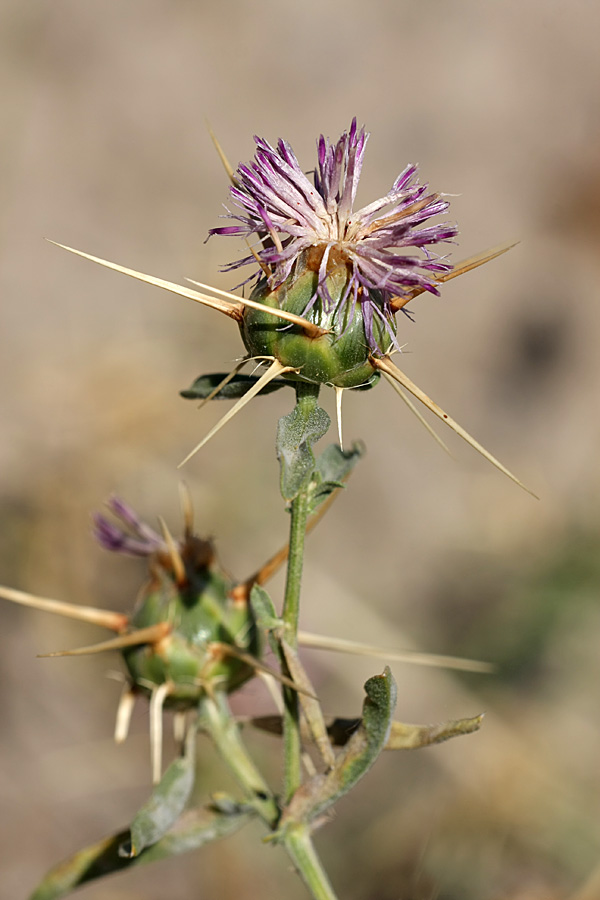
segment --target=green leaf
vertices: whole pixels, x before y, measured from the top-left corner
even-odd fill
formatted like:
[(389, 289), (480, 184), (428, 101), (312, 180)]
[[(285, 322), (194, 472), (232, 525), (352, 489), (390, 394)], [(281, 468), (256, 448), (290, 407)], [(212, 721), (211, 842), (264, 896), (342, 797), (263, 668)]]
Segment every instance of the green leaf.
[(245, 806), (238, 808), (234, 814), (223, 814), (210, 809), (189, 810), (179, 821), (173, 830), (152, 846), (145, 849), (136, 857), (123, 857), (118, 850), (129, 837), (129, 829), (87, 847), (49, 871), (43, 880), (31, 896), (29, 900), (59, 900), (86, 882), (133, 867), (197, 849), (208, 843), (228, 835), (240, 829), (253, 814), (252, 810)]
[(315, 468), (315, 457), (311, 446), (326, 433), (331, 423), (329, 415), (318, 405), (311, 406), (298, 403), (292, 412), (282, 417), (278, 423), (276, 443), (277, 454), (281, 468), (281, 493), (285, 500), (292, 501), (311, 477)]
[(169, 766), (150, 798), (135, 816), (130, 829), (130, 840), (123, 843), (120, 852), (125, 857), (137, 857), (143, 849), (154, 844), (163, 837), (180, 816), (190, 796), (194, 784), (195, 766), (195, 727), (191, 727), (187, 736), (184, 755)]
[(273, 632), (278, 631), (283, 628), (283, 622), (277, 615), (275, 608), (268, 592), (260, 585), (254, 584), (251, 590), (250, 597), (250, 604), (258, 628), (266, 632), (272, 650), (279, 656), (279, 643)]
[[(227, 373), (213, 373), (199, 376), (188, 389), (180, 391), (180, 396), (186, 399), (203, 400), (210, 396), (227, 377)], [(258, 380), (259, 376), (236, 374), (214, 395), (214, 399), (237, 400), (244, 396)], [(265, 395), (291, 384), (282, 379), (274, 379), (261, 390), (258, 395)]]
[(391, 731), (385, 749), (396, 750), (415, 749), (443, 742), (455, 737), (479, 731), (483, 718), (483, 714), (474, 717), (456, 720), (452, 720), (442, 724), (426, 726), (411, 725), (398, 722), (392, 723)]
[[(455, 720), (440, 724), (425, 726), (392, 722), (389, 735), (384, 750), (406, 750), (417, 749), (446, 741), (453, 738), (479, 731), (483, 720), (483, 714), (474, 717)], [(352, 736), (361, 725), (361, 718), (326, 718), (327, 733), (333, 745), (339, 747), (347, 745)], [(280, 737), (283, 732), (283, 721), (281, 715), (267, 715), (249, 718), (247, 722), (258, 729)], [(302, 735), (305, 740), (311, 739), (305, 728)]]
[(390, 733), (392, 717), (396, 701), (396, 686), (390, 670), (387, 666), (382, 675), (370, 678), (365, 685), (366, 698), (363, 704), (362, 721), (338, 756), (332, 769), (324, 774), (318, 774), (309, 780), (297, 790), (282, 816), (280, 831), (285, 832), (286, 826), (309, 822), (320, 815), (353, 787), (371, 767), (386, 744)]
[(365, 448), (363, 442), (356, 442), (349, 451), (343, 451), (339, 445), (335, 444), (329, 446), (318, 458), (309, 489), (308, 504), (309, 514), (313, 513), (318, 507), (334, 490), (344, 487), (344, 482), (347, 478), (358, 461), (365, 454)]
[(276, 612), (272, 599), (266, 590), (260, 584), (253, 584), (250, 594), (250, 603), (255, 620), (259, 628), (263, 629), (268, 631), (281, 626), (282, 622)]

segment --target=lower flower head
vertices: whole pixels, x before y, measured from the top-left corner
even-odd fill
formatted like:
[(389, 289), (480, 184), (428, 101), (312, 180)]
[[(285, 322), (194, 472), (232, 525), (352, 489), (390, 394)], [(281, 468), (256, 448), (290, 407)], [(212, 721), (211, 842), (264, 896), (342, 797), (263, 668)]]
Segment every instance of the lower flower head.
[(128, 624), (131, 634), (152, 632), (163, 627), (160, 638), (135, 642), (123, 650), (123, 657), (136, 690), (151, 694), (159, 685), (169, 685), (166, 704), (180, 708), (194, 707), (207, 688), (232, 691), (254, 675), (254, 670), (247, 660), (259, 650), (258, 636), (250, 606), (229, 596), (235, 584), (221, 571), (211, 542), (197, 537), (187, 523), (184, 536), (177, 541), (167, 533), (162, 537), (142, 521), (134, 510), (118, 497), (111, 497), (107, 506), (120, 525), (100, 514), (94, 516), (95, 535), (101, 546), (110, 551), (148, 557), (150, 577), (140, 591)]

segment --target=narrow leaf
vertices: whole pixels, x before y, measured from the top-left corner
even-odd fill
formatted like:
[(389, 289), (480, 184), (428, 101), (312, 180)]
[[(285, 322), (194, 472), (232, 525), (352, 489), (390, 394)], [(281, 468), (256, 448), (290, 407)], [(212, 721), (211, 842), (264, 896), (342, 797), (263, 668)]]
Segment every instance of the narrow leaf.
[(475, 717), (449, 721), (442, 724), (426, 726), (411, 725), (398, 722), (394, 722), (385, 749), (390, 750), (398, 750), (415, 749), (443, 742), (449, 739), (478, 731), (482, 725), (483, 715), (479, 715)]
[[(224, 373), (213, 373), (198, 377), (188, 389), (180, 391), (180, 396), (186, 399), (204, 400), (211, 396), (215, 390), (228, 376)], [(233, 376), (229, 382), (221, 387), (214, 395), (214, 399), (225, 400), (236, 400), (242, 397), (259, 381), (257, 376), (238, 374)], [(275, 379), (260, 390), (259, 395), (265, 395), (292, 384), (281, 379)]]
[[(483, 721), (483, 714), (475, 717), (449, 721), (443, 724), (424, 726), (407, 724), (395, 721), (391, 723), (390, 732), (384, 750), (404, 750), (417, 749), (478, 731)], [(345, 746), (361, 725), (361, 718), (356, 718), (326, 717), (327, 732), (330, 740), (334, 746)], [(283, 732), (283, 721), (281, 715), (267, 715), (240, 720), (242, 724), (247, 723), (264, 732), (280, 737)], [(302, 736), (309, 737), (305, 730)]]
[(132, 822), (130, 840), (123, 843), (120, 853), (128, 858), (138, 856), (145, 848), (154, 844), (161, 839), (174, 824), (181, 814), (190, 796), (194, 784), (195, 764), (195, 728), (191, 727), (186, 740), (184, 756), (174, 761), (168, 768), (147, 802), (139, 811)]
[(219, 421), (185, 458), (178, 466), (179, 469), (184, 465), (229, 421), (267, 385), (281, 374), (292, 370), (292, 368), (287, 366), (283, 366), (278, 360), (274, 359), (267, 370), (256, 382), (236, 403)]
[(87, 882), (126, 869), (190, 851), (237, 831), (247, 822), (253, 813), (249, 807), (238, 808), (235, 814), (224, 814), (211, 809), (191, 810), (182, 817), (173, 830), (152, 846), (147, 848), (137, 857), (122, 857), (118, 850), (129, 837), (129, 829), (88, 846), (49, 871), (32, 895), (29, 900), (59, 900)]
[(316, 775), (297, 790), (282, 816), (281, 829), (285, 830), (286, 826), (300, 822), (307, 823), (321, 814), (354, 786), (372, 766), (387, 742), (396, 701), (396, 686), (390, 671), (387, 667), (382, 675), (370, 678), (365, 685), (366, 698), (363, 705), (362, 721), (347, 743), (344, 750), (338, 755), (335, 765), (328, 773)]

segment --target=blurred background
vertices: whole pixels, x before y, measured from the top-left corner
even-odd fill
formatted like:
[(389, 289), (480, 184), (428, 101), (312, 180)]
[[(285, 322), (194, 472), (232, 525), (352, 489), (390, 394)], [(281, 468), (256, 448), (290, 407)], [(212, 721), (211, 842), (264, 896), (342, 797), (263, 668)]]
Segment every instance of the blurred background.
[[(204, 240), (227, 200), (227, 180), (206, 130), (209, 119), (233, 165), (252, 158), (252, 134), (289, 140), (305, 170), (313, 167), (318, 133), (336, 139), (354, 115), (371, 131), (358, 199), (361, 206), (383, 195), (407, 162), (418, 162), (431, 188), (452, 194), (451, 216), (462, 230), (453, 262), (513, 238), (522, 241), (511, 253), (411, 304), (416, 323), (399, 317), (404, 371), (542, 497), (538, 503), (448, 433), (453, 459), (444, 454), (386, 384), (345, 401), (345, 436), (366, 440), (368, 455), (308, 546), (302, 625), (307, 629), (388, 646), (482, 658), (498, 664), (495, 676), (461, 675), (398, 663), (398, 719), (427, 723), (487, 712), (482, 732), (427, 750), (385, 755), (316, 838), (334, 883), (345, 900), (593, 900), (600, 895), (600, 702), (600, 553), (600, 353), (600, 111), (599, 8), (583, 0), (491, 3), (390, 0), (298, 3), (170, 0), (3, 2), (0, 6), (0, 73), (3, 99), (0, 180), (0, 349), (1, 583), (69, 601), (128, 611), (144, 576), (143, 564), (105, 554), (91, 541), (90, 515), (115, 490), (153, 524), (159, 514), (178, 532), (178, 463), (226, 409), (217, 403), (202, 410), (177, 396), (199, 373), (229, 370), (242, 345), (230, 319), (83, 261), (43, 241), (47, 237), (172, 281), (188, 276), (228, 289), (237, 282), (218, 270), (240, 252), (233, 239)], [(109, 677), (117, 658), (37, 659), (36, 654), (89, 643), (104, 637), (91, 627), (2, 603), (0, 611), (0, 743), (1, 897), (25, 899), (48, 867), (87, 843), (124, 826), (148, 794), (150, 776), (146, 710), (140, 703), (129, 742), (118, 748), (110, 741), (120, 684)], [(215, 536), (224, 567), (242, 579), (284, 541), (288, 522), (278, 493), (274, 440), (275, 420), (290, 408), (286, 392), (255, 401), (185, 467), (201, 533)], [(304, 898), (305, 892), (279, 852), (261, 844), (258, 826), (201, 852), (92, 884), (79, 893), (88, 900)], [(304, 656), (329, 712), (357, 715), (364, 682), (382, 663), (308, 650)], [(256, 735), (251, 746), (275, 785), (279, 782), (277, 739)], [(245, 712), (272, 709), (260, 685), (252, 683), (236, 703)], [(226, 784), (207, 744), (203, 793)]]

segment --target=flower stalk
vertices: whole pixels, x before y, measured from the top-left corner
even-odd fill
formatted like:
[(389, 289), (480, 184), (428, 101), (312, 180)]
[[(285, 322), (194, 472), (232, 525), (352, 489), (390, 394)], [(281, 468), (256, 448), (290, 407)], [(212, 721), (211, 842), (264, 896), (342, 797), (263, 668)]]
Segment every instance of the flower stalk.
[[(290, 537), (282, 618), (284, 624), (286, 641), (295, 650), (297, 649), (301, 586), (306, 530), (308, 514), (308, 485), (304, 485), (291, 503)], [(284, 800), (288, 804), (301, 782), (301, 759), (300, 708), (297, 692), (284, 687)], [(297, 407), (306, 418), (316, 410), (320, 386), (299, 381), (296, 386), (296, 395)]]

